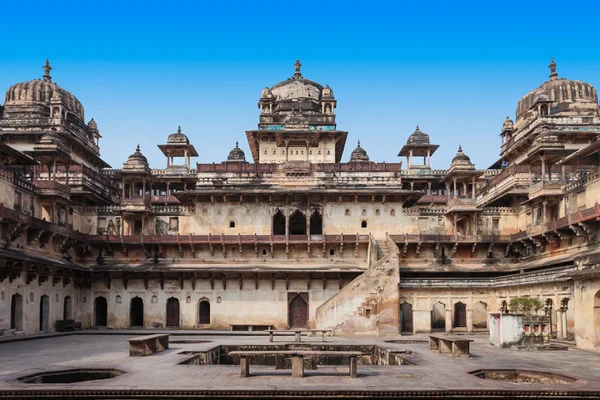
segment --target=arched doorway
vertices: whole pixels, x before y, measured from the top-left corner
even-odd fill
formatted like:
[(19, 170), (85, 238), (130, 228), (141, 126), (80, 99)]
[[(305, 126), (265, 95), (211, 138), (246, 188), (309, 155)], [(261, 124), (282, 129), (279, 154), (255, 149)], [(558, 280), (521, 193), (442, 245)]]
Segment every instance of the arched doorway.
[(595, 346), (600, 346), (600, 291), (599, 291), (595, 294), (594, 301), (594, 321), (595, 335), (596, 341)]
[(306, 218), (305, 214), (298, 210), (297, 210), (291, 215), (289, 225), (290, 223), (289, 231), (290, 235), (306, 235), (307, 230), (306, 229)]
[(322, 235), (323, 231), (323, 224), (322, 217), (319, 211), (315, 210), (312, 214), (310, 220), (310, 234), (313, 235)]
[(176, 298), (172, 297), (167, 300), (167, 312), (166, 327), (180, 327), (180, 313), (179, 300)]
[(453, 328), (466, 328), (466, 304), (459, 301), (459, 302), (455, 303), (454, 308), (454, 321)]
[(39, 330), (42, 332), (49, 332), (49, 296), (45, 295), (41, 295), (40, 301)]
[(144, 327), (144, 309), (143, 302), (142, 298), (137, 296), (132, 298), (130, 304), (130, 327)]
[(407, 302), (403, 302), (400, 306), (400, 331), (406, 333), (413, 333), (413, 309), (411, 304)]
[(436, 302), (433, 306), (431, 312), (431, 330), (445, 330), (445, 305), (440, 302)]
[(487, 305), (482, 302), (477, 302), (473, 308), (473, 328), (475, 329), (486, 330), (488, 321), (487, 309)]
[(72, 319), (72, 300), (70, 296), (65, 296), (63, 306), (63, 320), (68, 320)]
[(23, 317), (23, 302), (21, 294), (13, 294), (11, 301), (11, 323), (10, 328), (19, 331), (23, 329), (22, 323)]
[(95, 316), (95, 326), (107, 326), (107, 302), (106, 297), (100, 296), (95, 298), (94, 304)]
[(286, 220), (281, 210), (277, 210), (273, 218), (273, 235), (285, 235), (286, 233)]
[(292, 328), (308, 328), (308, 293), (288, 293), (289, 315), (288, 313), (289, 326)]
[(210, 320), (210, 305), (209, 301), (205, 300), (201, 300), (199, 303), (199, 324), (202, 325), (206, 325), (211, 323)]

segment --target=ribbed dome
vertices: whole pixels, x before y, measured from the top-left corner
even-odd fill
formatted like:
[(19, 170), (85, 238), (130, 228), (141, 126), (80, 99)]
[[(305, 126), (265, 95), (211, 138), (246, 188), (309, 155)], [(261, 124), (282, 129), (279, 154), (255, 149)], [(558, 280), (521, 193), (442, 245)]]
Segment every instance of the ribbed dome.
[(539, 87), (526, 94), (519, 102), (517, 106), (516, 115), (517, 119), (523, 115), (528, 110), (538, 101), (551, 101), (555, 103), (589, 103), (598, 104), (598, 97), (596, 89), (588, 83), (576, 80), (568, 80), (564, 78), (558, 78), (556, 71), (556, 64), (553, 58), (549, 68), (551, 69), (550, 80), (544, 83)]
[(236, 140), (236, 147), (230, 151), (229, 155), (228, 156), (227, 161), (231, 161), (244, 162), (246, 161), (245, 157), (245, 153), (239, 148), (239, 144)]
[(418, 124), (415, 131), (408, 137), (407, 143), (408, 145), (423, 144), (430, 144), (430, 140), (429, 135), (425, 133), (420, 130)]
[(92, 130), (96, 132), (98, 132), (98, 128), (97, 124), (93, 118), (88, 122), (88, 129), (89, 127), (91, 131)]
[(507, 116), (503, 124), (502, 131), (514, 130), (514, 122)]
[[(313, 81), (306, 79), (304, 79), (300, 71), (300, 67), (303, 65), (296, 59), (295, 68), (295, 72), (293, 76), (284, 81), (278, 83), (270, 89), (271, 94), (275, 97), (275, 100), (287, 100), (305, 98), (320, 100), (322, 91), (324, 90), (323, 86)], [(262, 95), (266, 94), (264, 88)]]
[(369, 161), (369, 158), (366, 151), (360, 146), (360, 141), (359, 139), (357, 146), (357, 148), (351, 153), (350, 162), (365, 162)]
[(75, 96), (52, 81), (49, 72), (52, 69), (47, 61), (44, 67), (45, 71), (43, 78), (15, 84), (8, 89), (5, 96), (5, 105), (24, 105), (32, 103), (47, 105), (49, 106), (52, 98), (56, 93), (69, 111), (77, 116), (83, 121), (84, 119), (84, 110), (82, 105)]
[(149, 168), (148, 162), (146, 157), (142, 154), (140, 150), (140, 146), (138, 145), (134, 154), (130, 155), (123, 167), (124, 170), (145, 170)]
[(462, 147), (463, 146), (459, 145), (458, 151), (456, 155), (452, 160), (452, 164), (459, 161), (468, 162), (470, 163), (470, 158), (463, 152)]
[(177, 132), (170, 135), (168, 137), (167, 143), (171, 144), (174, 143), (178, 143), (189, 144), (189, 140), (187, 136), (181, 132), (181, 127), (179, 126)]

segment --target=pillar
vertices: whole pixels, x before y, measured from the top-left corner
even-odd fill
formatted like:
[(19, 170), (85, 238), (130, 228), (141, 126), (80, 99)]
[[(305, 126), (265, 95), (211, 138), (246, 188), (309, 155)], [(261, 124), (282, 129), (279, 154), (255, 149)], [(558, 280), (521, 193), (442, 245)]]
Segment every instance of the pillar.
[(285, 158), (286, 156), (285, 161), (287, 162), (289, 158), (289, 141), (287, 140), (285, 140)]
[(562, 335), (564, 339), (567, 339), (568, 338), (568, 334), (567, 315), (567, 309), (566, 309), (561, 313), (562, 315)]
[(472, 199), (475, 199), (476, 191), (475, 179), (473, 176), (472, 181)]
[(429, 147), (427, 150), (427, 166), (430, 167), (430, 161), (431, 153)]
[(431, 189), (432, 183), (430, 182), (428, 182), (428, 187), (427, 194), (430, 195), (432, 194)]
[(557, 316), (557, 339), (562, 339), (566, 338), (563, 336), (563, 319), (562, 315), (564, 312), (560, 309), (559, 308), (556, 312)]
[(413, 152), (412, 148), (410, 151), (409, 149), (409, 159), (408, 168), (411, 169), (412, 165)]
[(285, 224), (285, 234), (288, 235), (289, 235), (289, 215), (290, 214), (286, 213), (285, 218), (286, 223)]
[(468, 333), (472, 333), (473, 329), (473, 312), (472, 308), (466, 310), (466, 328)]
[(456, 178), (453, 178), (453, 198), (457, 198), (457, 185)]
[(542, 187), (544, 186), (545, 176), (545, 162), (544, 157), (541, 157), (541, 183)]
[(446, 308), (445, 313), (445, 328), (446, 332), (450, 333), (452, 330), (452, 310)]

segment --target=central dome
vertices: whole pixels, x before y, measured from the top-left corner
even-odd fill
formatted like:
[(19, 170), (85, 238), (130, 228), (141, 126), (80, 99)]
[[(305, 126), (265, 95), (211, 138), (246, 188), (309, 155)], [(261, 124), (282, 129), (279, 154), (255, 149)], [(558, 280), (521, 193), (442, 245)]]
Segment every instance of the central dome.
[[(303, 99), (307, 99), (320, 100), (321, 98), (324, 87), (316, 82), (306, 79), (302, 75), (300, 71), (302, 65), (297, 59), (295, 65), (295, 72), (293, 76), (283, 81), (278, 83), (272, 87), (267, 91), (263, 89), (263, 97), (269, 97), (266, 95), (270, 94), (274, 97), (276, 101), (282, 100)], [(328, 90), (332, 90), (329, 87)]]
[(545, 82), (541, 85), (524, 96), (518, 103), (516, 113), (517, 120), (524, 115), (532, 106), (538, 102), (553, 102), (552, 106), (556, 108), (556, 113), (569, 110), (573, 104), (577, 103), (578, 107), (590, 105), (593, 108), (598, 105), (598, 97), (596, 89), (588, 83), (576, 80), (570, 80), (563, 78), (559, 78), (556, 69), (556, 64), (553, 58), (549, 67), (551, 71), (550, 80)]
[(82, 121), (84, 121), (84, 110), (82, 105), (75, 96), (51, 80), (50, 71), (52, 68), (47, 59), (44, 68), (45, 72), (42, 79), (36, 79), (26, 82), (18, 83), (10, 87), (7, 91), (5, 97), (5, 105), (11, 105), (20, 106), (32, 104), (39, 104), (49, 107), (52, 99), (60, 99), (69, 112), (77, 116)]

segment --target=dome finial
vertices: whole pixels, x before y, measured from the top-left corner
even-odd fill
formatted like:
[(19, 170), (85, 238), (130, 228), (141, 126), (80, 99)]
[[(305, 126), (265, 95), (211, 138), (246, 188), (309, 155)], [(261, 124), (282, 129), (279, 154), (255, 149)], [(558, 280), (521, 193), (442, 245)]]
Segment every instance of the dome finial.
[(239, 143), (236, 139), (236, 148), (239, 148)]
[(176, 132), (181, 133), (181, 128), (182, 127), (178, 126), (178, 131)]
[(556, 69), (557, 66), (555, 62), (554, 57), (552, 57), (551, 62), (548, 67), (549, 67), (551, 71), (550, 78), (552, 80), (556, 80), (558, 76)]
[(358, 140), (357, 146), (360, 148), (360, 140)]
[(464, 152), (462, 150), (462, 146), (460, 145), (459, 144), (458, 151), (460, 153)]
[(52, 67), (51, 67), (48, 59), (46, 59), (46, 62), (43, 68), (45, 72), (43, 76), (44, 81), (46, 81), (50, 82), (51, 80), (50, 72), (52, 69)]
[(418, 123), (416, 126), (416, 130), (418, 131), (419, 129), (420, 131)]
[(302, 73), (301, 75), (300, 69), (302, 66), (302, 65), (299, 60), (300, 59), (297, 59), (294, 65), (295, 69), (294, 77), (295, 79), (299, 79), (302, 78)]
[(138, 144), (136, 149), (136, 153), (138, 153), (142, 150), (140, 150), (140, 145)]

